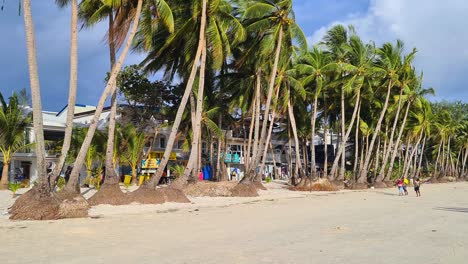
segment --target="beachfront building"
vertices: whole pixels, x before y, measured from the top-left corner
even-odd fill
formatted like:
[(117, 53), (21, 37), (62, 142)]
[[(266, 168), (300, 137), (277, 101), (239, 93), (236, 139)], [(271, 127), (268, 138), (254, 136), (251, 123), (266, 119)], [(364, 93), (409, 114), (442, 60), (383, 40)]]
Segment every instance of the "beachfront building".
[[(267, 151), (264, 175), (269, 175), (276, 179), (288, 179), (296, 162), (294, 140), (288, 141), (284, 134), (287, 130), (287, 121), (279, 118), (274, 122), (271, 143)], [(226, 171), (224, 172), (229, 180), (240, 180), (245, 174), (245, 159), (251, 157), (245, 154), (247, 143), (244, 136), (251, 120), (246, 117), (244, 126), (240, 128), (228, 128), (223, 131), (225, 138), (223, 155), (222, 160), (225, 164)], [(48, 143), (46, 147), (46, 159), (48, 170), (53, 170), (58, 159), (66, 125), (66, 118), (68, 111), (68, 105), (57, 112), (43, 111), (44, 129), (44, 136)], [(158, 168), (158, 163), (164, 152), (172, 128), (164, 125), (169, 120), (152, 120), (157, 132), (152, 129), (146, 131), (148, 141), (144, 149), (144, 160), (139, 168), (140, 173), (154, 173)], [(34, 151), (30, 150), (15, 154), (11, 163), (9, 181), (15, 181), (33, 182), (37, 179), (36, 158)], [(334, 151), (337, 145), (337, 134), (330, 134), (324, 135), (322, 130), (318, 130), (314, 143), (317, 154), (317, 163), (319, 167), (323, 166), (323, 145), (328, 144), (329, 162), (332, 161)], [(175, 164), (186, 165), (190, 153), (183, 151), (184, 139), (182, 134), (175, 143), (168, 163), (166, 175), (170, 175), (169, 167)], [(94, 117), (96, 106), (76, 104), (74, 116), (74, 126), (88, 126)], [(217, 158), (217, 140), (213, 140), (212, 146), (209, 142), (202, 141), (202, 157), (204, 166), (213, 166)], [(108, 126), (110, 107), (104, 107), (98, 122), (98, 130), (105, 130)], [(304, 144), (308, 147), (304, 151), (300, 145), (301, 160), (307, 158), (310, 165), (310, 140)], [(25, 131), (27, 142), (34, 142), (34, 134), (31, 127)], [(129, 174), (128, 168), (120, 167), (120, 175)], [(84, 168), (81, 179), (87, 174)], [(0, 161), (2, 160), (0, 153)]]
[[(53, 169), (58, 159), (66, 125), (66, 118), (68, 110), (68, 106), (65, 106), (63, 109), (57, 112), (49, 111), (43, 111), (43, 116), (44, 138), (47, 142), (46, 147), (46, 160), (47, 168), (49, 171)], [(37, 178), (37, 161), (34, 149), (30, 149), (15, 154), (10, 165), (9, 181), (13, 181), (22, 182), (26, 185), (34, 182)], [(75, 116), (94, 110), (95, 106), (76, 104), (75, 109)], [(35, 141), (35, 138), (32, 126), (25, 131), (26, 136), (25, 138), (26, 144)], [(32, 111), (31, 107), (26, 107), (26, 113)], [(0, 152), (0, 161), (4, 160)]]

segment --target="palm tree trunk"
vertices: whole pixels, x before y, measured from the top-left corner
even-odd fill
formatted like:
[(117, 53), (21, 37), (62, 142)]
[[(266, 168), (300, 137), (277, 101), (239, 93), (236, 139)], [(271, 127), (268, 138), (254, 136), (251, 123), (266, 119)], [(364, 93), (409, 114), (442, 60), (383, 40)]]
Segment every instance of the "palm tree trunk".
[(77, 84), (78, 66), (78, 32), (77, 28), (78, 22), (78, 9), (77, 0), (71, 0), (71, 30), (70, 53), (70, 70), (69, 91), (68, 106), (66, 124), (65, 132), (60, 156), (57, 164), (52, 172), (51, 177), (49, 184), (51, 189), (53, 189), (55, 185), (55, 180), (59, 177), (65, 162), (66, 157), (68, 152), (70, 148), (73, 126), (73, 121), (76, 99)]
[(47, 176), (45, 157), (45, 145), (43, 129), (43, 125), (42, 108), (40, 90), (35, 42), (34, 28), (31, 7), (31, 0), (24, 0), (23, 2), (25, 30), (26, 32), (26, 42), (28, 63), (33, 111), (33, 125), (35, 136), (35, 147), (37, 163), (38, 185), (41, 190), (47, 193), (50, 191)]
[[(342, 154), (344, 159), (345, 157), (346, 147), (346, 143), (352, 130), (353, 130), (353, 127), (357, 114), (360, 103), (360, 88), (358, 91), (356, 100), (351, 120), (349, 126), (349, 127), (345, 134), (342, 138), (342, 143), (339, 148), (335, 158), (335, 160), (332, 166), (330, 175), (334, 175), (335, 174), (338, 166), (338, 159)], [(339, 178), (340, 180), (344, 179), (344, 173), (340, 173), (340, 177)], [(359, 125), (359, 120), (358, 123)]]
[(0, 184), (0, 190), (2, 189), (6, 189), (8, 188), (9, 178), (9, 172), (10, 162), (6, 160), (5, 156), (2, 157), (4, 158), (2, 172), (2, 176)]
[(314, 96), (313, 110), (311, 118), (311, 141), (310, 145), (311, 157), (311, 179), (315, 179), (317, 177), (316, 164), (315, 142), (315, 137), (316, 133), (315, 133), (317, 109), (318, 98), (318, 94)]
[(80, 151), (77, 156), (75, 163), (65, 190), (71, 192), (79, 192), (79, 172), (81, 169), (88, 149), (91, 144), (92, 139), (97, 128), (99, 118), (102, 112), (103, 107), (108, 95), (114, 93), (116, 86), (114, 85), (118, 74), (122, 66), (124, 60), (129, 50), (137, 30), (142, 7), (143, 0), (138, 0), (137, 8), (130, 33), (128, 37), (124, 48), (120, 56), (118, 61), (115, 65), (111, 73), (110, 77), (102, 95), (100, 99), (93, 118), (90, 125), (86, 136), (81, 147)]
[[(323, 178), (328, 178), (328, 145), (327, 141), (328, 133), (328, 118), (327, 105), (325, 102), (324, 107), (325, 105), (324, 116), (324, 137), (325, 141), (324, 148), (324, 160), (323, 169)], [(331, 137), (331, 142), (329, 143), (332, 143), (332, 139)]]
[(403, 120), (401, 124), (399, 132), (396, 140), (394, 146), (392, 144), (392, 148), (389, 147), (389, 149), (393, 149), (392, 155), (390, 161), (388, 170), (386, 175), (384, 179), (390, 179), (393, 169), (395, 159), (397, 154), (398, 154), (401, 138), (403, 134), (404, 128), (405, 128), (408, 115), (411, 103), (412, 102), (408, 101)]
[[(384, 151), (384, 157), (383, 155), (382, 165), (380, 169), (377, 181), (380, 181), (384, 179), (385, 173), (385, 168), (387, 163), (390, 156), (391, 151), (393, 147), (393, 140), (397, 125), (399, 119), (399, 115), (401, 111), (403, 89), (400, 89), (400, 95), (398, 101), (398, 105), (396, 114), (394, 120), (390, 136), (387, 151)], [(408, 105), (410, 104), (408, 101)]]
[(201, 58), (198, 91), (197, 96), (197, 104), (196, 108), (195, 119), (193, 131), (193, 137), (191, 151), (186, 169), (184, 173), (185, 177), (189, 177), (189, 175), (192, 175), (192, 181), (198, 182), (198, 174), (200, 170), (201, 154), (201, 121), (203, 108), (204, 86), (205, 76), (206, 54), (206, 39), (203, 35), (202, 46)]
[(410, 154), (409, 158), (408, 163), (404, 172), (404, 178), (407, 178), (408, 176), (408, 172), (411, 166), (411, 162), (413, 158), (414, 154), (415, 154), (422, 139), (424, 133), (422, 130), (420, 134), (416, 143), (413, 147)]
[(381, 142), (381, 136), (379, 136), (378, 142), (377, 144), (376, 155), (374, 156), (375, 158), (374, 170), (374, 174), (372, 178), (374, 180), (372, 180), (375, 184), (376, 178), (376, 174), (378, 169), (379, 163), (380, 148)]
[(441, 148), (443, 144), (443, 139), (442, 141), (439, 145), (436, 159), (434, 173), (437, 178), (439, 168), (439, 166), (438, 168), (440, 156), (441, 150)]
[[(251, 115), (251, 120), (250, 124), (249, 133), (246, 153), (243, 155), (245, 156), (244, 160), (244, 165), (245, 171), (249, 171), (250, 165), (250, 155), (252, 147), (252, 139), (253, 135), (254, 127), (256, 123), (255, 121), (257, 117), (257, 110), (256, 112), (257, 106), (257, 97), (261, 96), (256, 92), (259, 90), (260, 82), (260, 76), (261, 75), (257, 74), (256, 83), (256, 89), (252, 104)], [(258, 129), (255, 131), (258, 132)], [(255, 149), (254, 152), (256, 151)]]
[(249, 171), (246, 170), (246, 174), (247, 173), (252, 170), (257, 169), (258, 164), (255, 164), (255, 160), (256, 161), (259, 154), (258, 148), (259, 148), (260, 125), (261, 103), (261, 92), (260, 94), (261, 82), (260, 75), (258, 75), (262, 72), (259, 69), (257, 72), (256, 97), (255, 120), (254, 141), (253, 146), (252, 157), (249, 162)]
[[(217, 149), (217, 159), (216, 170), (216, 174), (215, 174), (218, 181), (221, 181), (225, 179), (226, 178), (221, 176), (226, 173), (221, 167), (222, 158), (221, 155), (222, 139), (221, 137), (218, 138)], [(222, 128), (222, 115), (220, 114), (218, 118), (218, 126), (221, 130)]]
[[(176, 117), (172, 126), (171, 131), (166, 147), (163, 157), (160, 163), (160, 168), (164, 168), (166, 166), (175, 141), (178, 129), (181, 122), (183, 113), (185, 109), (187, 102), (195, 80), (197, 69), (197, 64), (201, 57), (202, 51), (205, 47), (206, 14), (207, 0), (203, 0), (199, 38), (198, 46), (194, 61), (189, 79), (187, 83), (186, 88), (177, 112)], [(163, 173), (163, 170), (158, 170), (155, 175), (148, 183), (148, 188), (155, 189)]]
[(361, 103), (359, 102), (357, 117), (355, 132), (355, 156), (353, 170), (353, 175), (357, 175), (358, 174), (358, 170), (359, 152), (359, 136), (360, 118), (360, 113)]
[(368, 152), (366, 153), (366, 157), (364, 165), (361, 171), (360, 176), (358, 180), (359, 183), (363, 183), (366, 181), (370, 159), (372, 154), (375, 141), (380, 131), (380, 130), (388, 105), (391, 92), (392, 85), (392, 81), (390, 80), (387, 88), (387, 92), (385, 101), (384, 106), (381, 112), (379, 119), (372, 137)]
[[(111, 106), (109, 118), (108, 129), (108, 134), (106, 150), (105, 163), (105, 176), (105, 184), (117, 184), (119, 180), (116, 174), (115, 169), (114, 159), (115, 131), (116, 122), (117, 102), (117, 91), (116, 87), (115, 87), (111, 96)], [(110, 60), (110, 64), (111, 72), (116, 62), (116, 49), (114, 39), (114, 21), (112, 11), (109, 15), (109, 44)], [(132, 182), (136, 183), (136, 174), (132, 178)], [(117, 85), (115, 81), (113, 85)]]
[[(275, 56), (274, 62), (270, 78), (267, 98), (265, 106), (262, 130), (259, 142), (259, 148), (257, 148), (257, 152), (260, 152), (261, 147), (265, 144), (266, 129), (270, 107), (271, 102), (274, 90), (275, 83), (278, 67), (281, 50), (283, 35), (283, 28), (284, 27), (280, 26), (279, 31)], [(255, 172), (256, 167), (257, 167), (260, 160), (260, 155), (257, 155), (250, 169), (249, 173), (243, 179), (241, 182), (244, 182), (244, 179), (247, 181), (252, 181), (256, 177)]]
[(468, 148), (465, 148), (465, 152), (462, 165), (462, 176), (466, 176), (468, 174), (465, 171), (466, 163), (467, 165), (468, 155)]
[(300, 153), (299, 146), (300, 148), (299, 142), (299, 138), (298, 138), (296, 121), (294, 115), (292, 106), (290, 100), (288, 102), (288, 107), (289, 121), (290, 121), (294, 139), (295, 145), (295, 149), (296, 157), (295, 161), (296, 163), (296, 167), (299, 173), (299, 178), (304, 178), (305, 174), (302, 166), (302, 162), (300, 157)]
[[(345, 169), (346, 153), (345, 148), (347, 139), (346, 133), (345, 122), (345, 116), (346, 118), (345, 111), (345, 98), (344, 87), (342, 87), (341, 92), (341, 140), (340, 149), (344, 149), (342, 152), (343, 155), (335, 155), (335, 159), (339, 158), (341, 156), (341, 163), (340, 174), (338, 178), (339, 179), (344, 179), (345, 175)], [(332, 173), (331, 171), (331, 175), (334, 175), (333, 171)], [(352, 124), (350, 124), (350, 127), (352, 127)]]
[(415, 173), (414, 177), (419, 177), (420, 171), (421, 171), (422, 163), (422, 159), (424, 155), (424, 151), (427, 138), (427, 135), (425, 135), (423, 141), (422, 147), (421, 149), (421, 153), (419, 157), (419, 160), (416, 172)]
[(273, 128), (274, 121), (276, 117), (276, 112), (277, 111), (273, 110), (271, 123), (270, 123), (268, 131), (267, 138), (264, 144), (266, 145), (260, 148), (263, 152), (262, 159), (259, 172), (257, 175), (256, 180), (261, 182), (262, 178), (262, 174), (264, 171), (267, 155), (268, 147), (271, 141), (272, 128)]

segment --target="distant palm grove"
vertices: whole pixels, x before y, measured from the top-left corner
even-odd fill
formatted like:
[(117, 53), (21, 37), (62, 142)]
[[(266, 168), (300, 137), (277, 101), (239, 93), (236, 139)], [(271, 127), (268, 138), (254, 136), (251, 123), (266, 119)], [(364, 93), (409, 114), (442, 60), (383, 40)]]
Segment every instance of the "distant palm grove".
[[(293, 0), (55, 0), (60, 7), (71, 6), (70, 77), (67, 124), (59, 163), (50, 174), (46, 169), (40, 89), (30, 0), (22, 0), (21, 10), (25, 24), (33, 115), (25, 117), (12, 108), (19, 108), (18, 97), (11, 97), (9, 103), (1, 96), (0, 127), (0, 148), (6, 165), (13, 150), (21, 148), (17, 144), (26, 122), (32, 122), (36, 141), (34, 146), (38, 161), (38, 181), (35, 187), (17, 200), (11, 211), (13, 219), (48, 219), (68, 217), (63, 211), (61, 201), (79, 196), (79, 173), (99, 139), (95, 139), (99, 119), (107, 99), (112, 98), (107, 136), (101, 145), (102, 161), (105, 168), (105, 182), (90, 204), (108, 203), (123, 204), (123, 200), (150, 203), (160, 188), (156, 188), (165, 170), (161, 169), (128, 197), (119, 189), (119, 177), (115, 169), (120, 158), (116, 158), (122, 144), (117, 132), (123, 129), (116, 121), (118, 92), (131, 93), (123, 84), (123, 64), (130, 49), (145, 54), (145, 58), (135, 69), (147, 75), (163, 72), (164, 84), (177, 83), (171, 96), (159, 98), (157, 112), (169, 121), (170, 132), (159, 168), (166, 168), (173, 148), (183, 133), (186, 148), (190, 153), (189, 159), (177, 179), (166, 189), (183, 196), (183, 186), (198, 183), (198, 174), (205, 162), (200, 151), (202, 142), (207, 142), (217, 154), (215, 160), (211, 160), (216, 181), (227, 181), (223, 158), (225, 130), (238, 130), (244, 140), (245, 175), (232, 193), (243, 196), (260, 188), (267, 154), (270, 149), (275, 123), (282, 124), (281, 136), (290, 142), (289, 155), (295, 157), (295, 163), (291, 165), (289, 183), (292, 189), (305, 190), (324, 178), (336, 186), (346, 182), (349, 188), (388, 187), (395, 178), (429, 178), (434, 182), (443, 181), (449, 177), (460, 180), (468, 177), (468, 104), (460, 102), (430, 103), (425, 96), (434, 94), (434, 89), (423, 85), (423, 69), (416, 69), (413, 62), (418, 54), (416, 48), (407, 48), (399, 39), (380, 44), (362, 40), (352, 26), (337, 25), (330, 29), (318, 43), (308, 43), (304, 34), (294, 18)], [(93, 30), (94, 25), (101, 22), (109, 24), (106, 39), (109, 49), (109, 74), (92, 121), (86, 129), (73, 129), (73, 108), (76, 102), (76, 90), (78, 79), (78, 29)], [(143, 151), (145, 126), (135, 123), (126, 145), (131, 143), (135, 153), (127, 152), (126, 163), (136, 165)], [(314, 143), (317, 137), (331, 135), (337, 138), (336, 149), (327, 149), (330, 145), (324, 144), (325, 161), (318, 167)], [(62, 190), (57, 193), (56, 180), (63, 171), (65, 163), (74, 165), (68, 181)], [(8, 178), (4, 174), (1, 185), (6, 186)], [(21, 128), (11, 125), (21, 120)], [(328, 151), (335, 153), (328, 161)], [(138, 107), (149, 107), (147, 103)], [(81, 140), (76, 143), (77, 134)]]

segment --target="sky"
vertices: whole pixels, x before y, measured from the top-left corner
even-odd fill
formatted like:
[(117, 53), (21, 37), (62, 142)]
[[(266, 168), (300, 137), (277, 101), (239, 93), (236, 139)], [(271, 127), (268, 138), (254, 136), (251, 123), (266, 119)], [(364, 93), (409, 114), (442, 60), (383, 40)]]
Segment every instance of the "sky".
[[(424, 72), (424, 87), (434, 87), (437, 95), (430, 100), (460, 100), (468, 103), (468, 27), (465, 21), (468, 10), (468, 1), (462, 0), (293, 0), (297, 23), (301, 26), (309, 41), (309, 46), (317, 43), (329, 28), (336, 24), (353, 25), (360, 36), (366, 41), (373, 40), (377, 45), (402, 39), (408, 52), (417, 47), (418, 53), (415, 62), (417, 69)], [(35, 28), (41, 95), (44, 110), (57, 111), (66, 105), (68, 96), (69, 62), (70, 10), (57, 8), (52, 1), (32, 1), (32, 9)], [(18, 15), (18, 1), (9, 0), (5, 2), (4, 10), (0, 12), (0, 91), (6, 96), (11, 95), (12, 91), (29, 88), (28, 70), (23, 17)], [(92, 105), (96, 105), (105, 85), (104, 78), (110, 66), (108, 51), (104, 40), (107, 24), (102, 22), (91, 29), (81, 30), (79, 34), (79, 57), (78, 92), (77, 103)], [(126, 65), (138, 63), (143, 59), (143, 54), (130, 53), (125, 62)]]

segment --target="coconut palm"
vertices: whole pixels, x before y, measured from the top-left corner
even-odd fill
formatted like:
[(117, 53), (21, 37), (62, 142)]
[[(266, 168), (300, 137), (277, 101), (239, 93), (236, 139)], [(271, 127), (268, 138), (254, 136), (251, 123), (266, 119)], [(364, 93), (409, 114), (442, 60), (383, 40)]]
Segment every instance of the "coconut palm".
[(34, 27), (32, 17), (31, 4), (31, 0), (23, 0), (23, 15), (25, 24), (27, 52), (31, 93), (33, 113), (33, 125), (35, 137), (35, 152), (37, 160), (38, 184), (37, 183), (38, 188), (46, 193), (50, 192), (50, 188), (47, 179), (47, 174), (45, 158), (45, 145), (43, 129), (42, 104), (41, 100), (40, 89), (35, 42), (35, 38)]
[(365, 160), (358, 179), (358, 183), (361, 184), (365, 183), (367, 180), (367, 175), (372, 154), (376, 139), (380, 131), (381, 126), (387, 110), (391, 93), (393, 87), (399, 83), (399, 73), (402, 62), (401, 61), (401, 57), (403, 50), (403, 43), (398, 40), (395, 46), (389, 43), (385, 43), (381, 48), (377, 49), (378, 56), (376, 66), (385, 72), (384, 79), (386, 86), (386, 90), (385, 101), (382, 107), (379, 118), (376, 124), (375, 130), (373, 134)]
[(9, 166), (15, 153), (21, 150), (23, 150), (31, 146), (31, 144), (27, 144), (25, 136), (27, 128), (31, 125), (31, 115), (25, 113), (17, 94), (15, 93), (10, 97), (8, 103), (5, 101), (3, 96), (0, 92), (0, 101), (1, 105), (0, 112), (0, 153), (2, 154), (3, 164), (2, 177), (0, 183), (0, 189), (8, 189), (8, 178)]
[(118, 73), (122, 66), (124, 59), (125, 59), (137, 30), (141, 12), (143, 0), (138, 0), (138, 1), (134, 16), (132, 20), (132, 25), (123, 50), (117, 62), (114, 66), (112, 70), (108, 81), (106, 86), (100, 99), (93, 118), (89, 127), (88, 133), (79, 152), (74, 166), (70, 176), (70, 179), (65, 188), (66, 191), (71, 192), (79, 192), (78, 186), (78, 179), (79, 171), (82, 167), (87, 150), (91, 144), (92, 138), (97, 128), (99, 118), (102, 112), (103, 107), (106, 100), (109, 94), (113, 94), (115, 92), (116, 86), (115, 84)]
[(314, 45), (313, 49), (303, 56), (301, 56), (298, 63), (295, 67), (299, 74), (302, 75), (302, 84), (312, 96), (312, 100), (311, 105), (312, 105), (311, 124), (311, 142), (310, 146), (311, 154), (311, 177), (316, 178), (315, 148), (314, 143), (316, 134), (315, 130), (318, 111), (318, 100), (323, 88), (326, 87), (327, 80), (327, 73), (334, 71), (336, 67), (333, 63), (329, 55)]
[(69, 91), (66, 124), (64, 139), (59, 160), (51, 174), (50, 185), (55, 184), (55, 180), (59, 175), (63, 168), (67, 154), (70, 148), (73, 126), (73, 121), (76, 97), (78, 70), (78, 32), (77, 28), (78, 24), (78, 7), (77, 0), (56, 0), (56, 4), (62, 8), (68, 5), (71, 5), (71, 23), (70, 58), (70, 70)]
[[(137, 7), (137, 1), (133, 0), (121, 1), (106, 1), (86, 0), (81, 3), (81, 16), (86, 26), (92, 26), (103, 19), (108, 18), (109, 20), (108, 39), (110, 51), (111, 71), (114, 66), (116, 59), (116, 52), (122, 45), (130, 26), (132, 19), (134, 18)], [(174, 27), (174, 23), (171, 10), (165, 0), (158, 0), (156, 1), (143, 1), (142, 16), (140, 26), (140, 31), (146, 31), (153, 32), (153, 28), (160, 22), (166, 26), (171, 33)], [(114, 91), (111, 97), (111, 108), (108, 127), (109, 133), (106, 155), (106, 183), (115, 184), (117, 180), (115, 176), (114, 150), (115, 142), (114, 136), (115, 132), (117, 105), (116, 92)]]
[[(259, 51), (261, 55), (271, 54), (274, 58), (270, 73), (263, 117), (269, 116), (278, 68), (281, 67), (280, 62), (280, 57), (284, 57), (289, 58), (292, 54), (293, 49), (291, 44), (296, 43), (302, 51), (307, 51), (307, 46), (305, 37), (302, 31), (295, 22), (291, 0), (281, 1), (266, 1), (254, 0), (248, 2), (244, 12), (245, 25), (248, 33), (262, 36), (259, 43), (261, 48)], [(257, 148), (257, 153), (262, 153), (264, 147), (266, 147), (265, 143), (267, 130), (267, 123), (268, 119), (264, 117), (260, 137), (259, 148)], [(252, 164), (245, 180), (252, 180), (256, 177), (255, 170), (259, 162), (260, 155), (254, 155), (255, 159)], [(288, 61), (283, 59), (283, 63)], [(274, 54), (270, 53), (274, 50)]]

